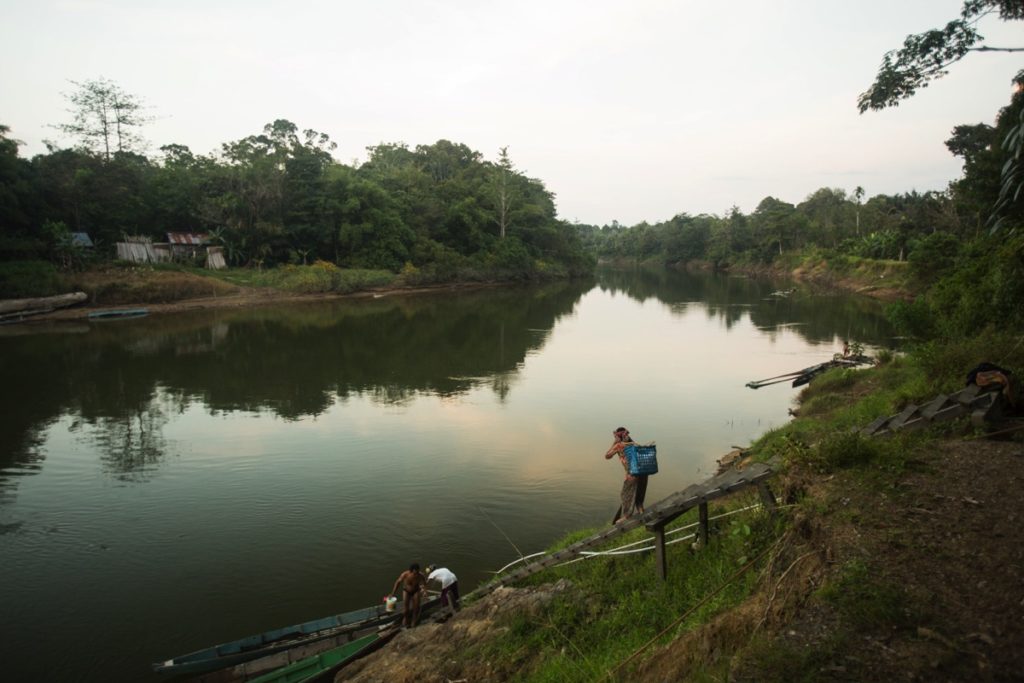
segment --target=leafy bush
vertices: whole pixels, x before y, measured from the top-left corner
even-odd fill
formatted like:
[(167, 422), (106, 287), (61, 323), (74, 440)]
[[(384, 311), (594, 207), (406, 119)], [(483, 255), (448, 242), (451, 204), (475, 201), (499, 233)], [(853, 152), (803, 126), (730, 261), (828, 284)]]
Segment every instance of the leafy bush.
[(517, 277), (528, 278), (534, 271), (533, 260), (523, 243), (515, 237), (507, 237), (497, 243), (490, 260), (493, 267), (511, 274)]
[(63, 292), (63, 284), (55, 266), (50, 263), (42, 261), (11, 261), (9, 262), (0, 262), (0, 298), (24, 298), (49, 296)]
[(912, 272), (920, 281), (929, 283), (937, 280), (943, 275), (952, 270), (955, 264), (955, 260), (961, 246), (960, 242), (955, 235), (947, 232), (934, 232), (913, 244), (908, 256), (908, 260)]
[(935, 314), (928, 302), (921, 296), (910, 302), (894, 302), (886, 307), (885, 314), (895, 329), (900, 335), (916, 339), (926, 339), (936, 336), (938, 325)]
[[(360, 269), (342, 269), (327, 261), (318, 260), (309, 266), (288, 265), (265, 271), (248, 271), (244, 282), (250, 286), (259, 286), (270, 287), (284, 291), (300, 293), (347, 293), (391, 284), (396, 276), (388, 271)], [(224, 277), (230, 281), (241, 284), (238, 277)]]

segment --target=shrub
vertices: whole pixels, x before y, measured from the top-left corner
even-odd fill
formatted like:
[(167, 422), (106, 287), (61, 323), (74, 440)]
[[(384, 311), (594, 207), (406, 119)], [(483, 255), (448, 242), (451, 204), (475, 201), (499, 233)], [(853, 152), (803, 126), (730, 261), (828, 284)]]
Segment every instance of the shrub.
[(62, 281), (54, 264), (42, 261), (14, 261), (10, 262), (0, 262), (0, 298), (23, 298), (49, 296), (57, 294), (63, 290)]

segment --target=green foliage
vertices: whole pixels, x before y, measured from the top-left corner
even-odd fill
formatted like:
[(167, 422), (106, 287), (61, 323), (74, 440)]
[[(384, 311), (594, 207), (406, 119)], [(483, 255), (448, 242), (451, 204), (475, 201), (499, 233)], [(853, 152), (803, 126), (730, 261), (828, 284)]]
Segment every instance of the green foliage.
[(993, 362), (1019, 373), (1024, 372), (1024, 345), (1021, 334), (993, 328), (986, 328), (971, 336), (960, 339), (955, 345), (937, 339), (921, 345), (914, 351), (915, 362), (920, 368), (922, 375), (927, 378), (929, 391), (946, 392), (957, 390), (964, 386), (968, 372), (982, 361)]
[(946, 232), (935, 232), (913, 243), (908, 256), (908, 260), (912, 272), (920, 281), (930, 283), (949, 273), (954, 267), (960, 248), (960, 241), (957, 236)]
[(863, 436), (856, 432), (830, 434), (805, 454), (805, 463), (821, 472), (831, 472), (841, 469), (876, 464), (886, 459), (891, 459), (895, 454), (892, 441)]
[(914, 339), (926, 339), (934, 336), (937, 329), (937, 322), (931, 308), (923, 297), (919, 297), (909, 302), (900, 301), (887, 305), (885, 312), (887, 317), (900, 335)]
[(341, 269), (329, 262), (319, 261), (309, 266), (286, 265), (276, 269), (257, 274), (248, 281), (249, 286), (263, 286), (298, 293), (346, 293), (390, 285), (395, 279), (395, 275), (385, 270), (349, 269)]
[(1003, 20), (1024, 20), (1024, 6), (1014, 0), (966, 0), (960, 17), (947, 23), (945, 27), (907, 36), (901, 49), (886, 53), (874, 83), (870, 88), (858, 97), (858, 108), (862, 113), (870, 109), (878, 110), (897, 105), (933, 80), (946, 74), (949, 66), (966, 56), (983, 38), (976, 29), (977, 21), (990, 12), (997, 11)]
[[(500, 625), (507, 630), (503, 637), (466, 654), (471, 657), (486, 659), (500, 671), (518, 672), (509, 680), (550, 681), (597, 681), (680, 616), (724, 584), (725, 588), (692, 614), (664, 640), (696, 626), (747, 598), (757, 585), (757, 567), (730, 581), (735, 571), (775, 541), (780, 531), (775, 520), (763, 513), (747, 513), (714, 523), (710, 545), (694, 553), (683, 543), (669, 546), (669, 580), (663, 583), (656, 578), (652, 554), (598, 557), (556, 568), (528, 580), (532, 584), (549, 583), (561, 577), (571, 580), (574, 589), (533, 615), (518, 614)], [(549, 551), (564, 547), (590, 532), (582, 531), (558, 541)], [(615, 541), (616, 546), (650, 535), (638, 529)], [(753, 502), (753, 495), (740, 495), (730, 502), (738, 507)], [(670, 529), (693, 523), (695, 511), (674, 523)], [(727, 648), (738, 644), (720, 643)], [(530, 669), (521, 668), (529, 660)]]
[(975, 335), (986, 327), (991, 326), (1001, 329), (1024, 330), (1024, 308), (1019, 303), (1024, 300), (1024, 235), (1019, 234), (1003, 239), (980, 238), (971, 243), (956, 265), (955, 269), (935, 284), (913, 311), (896, 311), (898, 317), (894, 321), (918, 332), (917, 336), (940, 334), (948, 338), (957, 338)]
[(25, 298), (54, 295), (64, 292), (62, 281), (54, 265), (43, 261), (0, 261), (0, 298)]
[[(55, 149), (26, 161), (18, 158), (18, 144), (0, 124), (0, 258), (54, 258), (70, 269), (77, 266), (83, 254), (65, 248), (69, 243), (55, 232), (88, 232), (107, 258), (124, 235), (138, 235), (165, 242), (167, 232), (207, 233), (222, 248), (229, 265), (262, 269), (327, 260), (343, 269), (400, 271), (408, 262), (416, 269), (405, 271), (405, 282), (445, 282), (457, 279), (549, 278), (580, 274), (594, 267), (592, 257), (585, 253), (575, 227), (557, 219), (553, 195), (538, 181), (516, 171), (505, 148), (493, 164), (466, 146), (444, 140), (410, 149), (403, 144), (372, 147), (369, 161), (358, 168), (338, 163), (330, 156), (336, 145), (325, 135), (278, 118), (259, 133), (223, 144), (219, 155), (201, 156), (178, 144), (163, 145), (159, 161), (131, 152), (134, 131), (143, 121), (138, 112), (139, 101), (103, 79), (76, 84), (80, 90), (71, 96), (76, 120), (63, 128), (82, 139), (79, 149)], [(287, 271), (278, 279), (294, 291), (332, 291), (359, 286), (318, 271)]]

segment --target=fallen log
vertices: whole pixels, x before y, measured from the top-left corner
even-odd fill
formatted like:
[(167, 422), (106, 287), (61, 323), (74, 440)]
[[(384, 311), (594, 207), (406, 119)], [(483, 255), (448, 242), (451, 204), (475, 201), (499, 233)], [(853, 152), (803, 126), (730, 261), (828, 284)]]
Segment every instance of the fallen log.
[(49, 297), (0, 300), (0, 315), (33, 311), (43, 311), (66, 307), (82, 303), (89, 297), (83, 291)]

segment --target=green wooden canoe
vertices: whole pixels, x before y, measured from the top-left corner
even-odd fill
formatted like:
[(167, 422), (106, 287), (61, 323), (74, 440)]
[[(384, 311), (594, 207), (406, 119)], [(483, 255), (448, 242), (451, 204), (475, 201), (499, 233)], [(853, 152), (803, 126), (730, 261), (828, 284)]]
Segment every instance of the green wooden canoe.
[(296, 662), (256, 678), (252, 679), (251, 683), (310, 683), (314, 681), (326, 679), (356, 657), (369, 651), (394, 635), (395, 628), (383, 634), (376, 633), (360, 638), (344, 645)]

